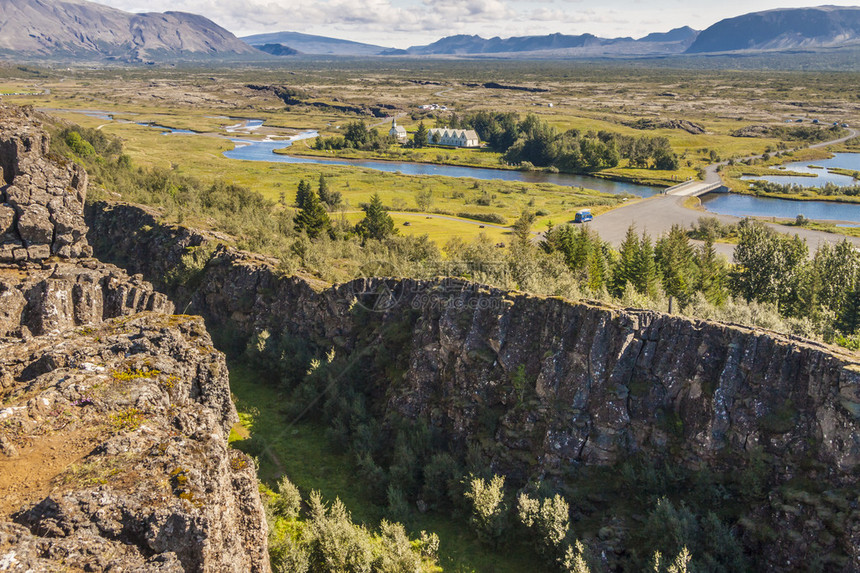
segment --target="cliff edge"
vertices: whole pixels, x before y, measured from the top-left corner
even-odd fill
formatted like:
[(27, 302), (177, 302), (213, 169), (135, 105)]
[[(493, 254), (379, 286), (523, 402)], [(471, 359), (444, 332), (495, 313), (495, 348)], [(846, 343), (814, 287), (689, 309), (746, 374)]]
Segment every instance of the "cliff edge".
[(173, 304), (140, 276), (129, 277), (123, 270), (92, 258), (82, 213), (88, 179), (80, 167), (49, 156), (49, 137), (27, 109), (0, 107), (0, 224), (0, 507), (0, 569), (7, 571), (75, 571), (266, 572), (270, 570), (266, 545), (267, 527), (252, 460), (227, 446), (227, 435), (238, 418), (231, 400), (226, 364), (199, 317), (173, 315)]

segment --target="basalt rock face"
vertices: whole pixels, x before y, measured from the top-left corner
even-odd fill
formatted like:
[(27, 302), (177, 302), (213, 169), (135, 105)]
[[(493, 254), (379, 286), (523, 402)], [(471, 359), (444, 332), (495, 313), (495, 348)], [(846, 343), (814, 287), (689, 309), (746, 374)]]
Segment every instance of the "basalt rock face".
[[(772, 492), (746, 512), (747, 525), (740, 528), (747, 549), (758, 555), (765, 571), (797, 571), (826, 555), (839, 555), (839, 570), (860, 570), (860, 507), (857, 502), (860, 461), (860, 361), (855, 353), (766, 331), (632, 309), (623, 309), (503, 291), (457, 279), (420, 280), (368, 278), (335, 287), (305, 278), (280, 276), (272, 260), (221, 245), (210, 235), (175, 226), (159, 225), (154, 211), (129, 205), (98, 204), (87, 213), (94, 229), (90, 241), (100, 255), (156, 281), (187, 253), (208, 253), (183, 286), (170, 285), (192, 312), (203, 314), (214, 337), (240, 350), (251, 339), (257, 347), (287, 338), (309, 346), (321, 358), (332, 353), (345, 360), (344, 375), (359, 376), (371, 394), (367, 404), (384, 419), (406, 419), (427, 424), (458, 455), (479, 450), (495, 471), (507, 475), (511, 485), (538, 479), (563, 482), (584, 465), (611, 466), (636, 455), (690, 468), (732, 474), (745, 471), (759, 459), (768, 459)], [(795, 482), (812, 483), (825, 494), (816, 497), (781, 486)]]
[(157, 292), (140, 277), (128, 277), (124, 271), (91, 258), (92, 250), (86, 239), (87, 228), (83, 215), (83, 203), (86, 194), (87, 178), (85, 171), (76, 165), (50, 156), (48, 136), (30, 112), (22, 108), (0, 107), (0, 162), (3, 184), (0, 190), (0, 261), (0, 337), (39, 335), (52, 331), (101, 322), (106, 319), (148, 310), (171, 313), (174, 307), (166, 296)]
[(200, 317), (172, 316), (174, 304), (141, 278), (90, 257), (82, 211), (87, 175), (79, 168), (49, 157), (47, 137), (26, 111), (0, 107), (0, 160), (4, 176), (5, 242), (14, 246), (12, 256), (0, 259), (0, 571), (75, 571), (268, 572), (267, 527), (252, 460), (227, 446), (227, 436), (237, 417), (231, 398), (224, 355), (216, 351)]
[(83, 207), (86, 196), (87, 180), (86, 172), (77, 165), (49, 158), (49, 137), (27, 110), (2, 106), (0, 110), (0, 171), (0, 262), (42, 261), (53, 256), (66, 259), (91, 256), (92, 250), (86, 242), (86, 227), (83, 217)]
[(4, 406), (0, 411), (0, 481), (4, 494), (0, 507), (12, 519), (0, 521), (0, 561), (14, 571), (50, 571), (60, 561), (70, 570), (93, 571), (268, 572), (265, 521), (253, 464), (244, 454), (227, 447), (226, 436), (237, 417), (231, 402), (224, 355), (214, 350), (201, 318), (144, 313), (101, 323), (84, 331), (70, 330), (20, 343), (0, 346), (1, 394)]
[(43, 266), (0, 268), (0, 337), (25, 337), (29, 335), (40, 335), (77, 326), (96, 324), (106, 319), (148, 311), (172, 313), (173, 305), (164, 294), (155, 292), (150, 284), (142, 280), (141, 276), (128, 277), (125, 272), (112, 265), (106, 265), (93, 259), (88, 259), (74, 264), (59, 262)]
[[(400, 347), (408, 356), (408, 367), (384, 394), (388, 407), (408, 416), (426, 418), (454, 441), (464, 444), (475, 434), (487, 410), (495, 411), (495, 440), (504, 445), (495, 463), (510, 475), (560, 474), (573, 463), (610, 465), (635, 452), (673, 452), (684, 464), (718, 463), (727, 455), (761, 448), (787, 459), (813, 458), (827, 465), (835, 478), (847, 480), (860, 465), (860, 362), (855, 355), (828, 346), (764, 331), (632, 309), (620, 309), (503, 291), (456, 279), (423, 280), (368, 278), (333, 287), (299, 277), (280, 277), (270, 259), (219, 246), (194, 279), (189, 308), (205, 317), (213, 332), (227, 331), (240, 342), (264, 330), (309, 341), (317, 348), (349, 355), (359, 350), (385, 352), (385, 332), (395, 331), (408, 341)], [(158, 227), (152, 212), (126, 205), (98, 205), (91, 215), (103, 236), (93, 241), (110, 259), (123, 249), (120, 235), (131, 236), (146, 252), (131, 269), (153, 279), (164, 275), (161, 261), (171, 261), (193, 244), (205, 249), (206, 236), (176, 227)]]

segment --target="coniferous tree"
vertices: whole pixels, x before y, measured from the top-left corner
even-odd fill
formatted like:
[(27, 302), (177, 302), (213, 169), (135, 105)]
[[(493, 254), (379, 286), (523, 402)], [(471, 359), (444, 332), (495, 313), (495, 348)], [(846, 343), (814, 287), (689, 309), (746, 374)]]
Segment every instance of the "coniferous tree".
[(378, 193), (374, 193), (369, 204), (363, 207), (366, 216), (356, 226), (356, 230), (363, 239), (371, 239), (382, 240), (391, 235), (396, 233), (393, 220), (386, 210)]
[(638, 292), (647, 296), (652, 297), (656, 296), (658, 280), (653, 248), (650, 236), (645, 233), (643, 233), (638, 254), (636, 258), (633, 284)]
[(515, 222), (512, 227), (514, 232), (514, 234), (519, 242), (525, 244), (531, 239), (531, 228), (536, 216), (532, 211), (523, 210), (520, 217)]
[(305, 208), (306, 203), (308, 199), (312, 192), (310, 184), (303, 179), (299, 182), (296, 198), (296, 204), (299, 209)]
[(607, 264), (603, 248), (599, 241), (593, 241), (588, 253), (587, 266), (587, 285), (589, 290), (593, 293), (601, 293), (606, 288)]
[(860, 288), (856, 288), (846, 295), (844, 304), (836, 322), (836, 328), (846, 335), (854, 335), (860, 328)]
[(696, 283), (696, 290), (701, 291), (709, 303), (719, 306), (726, 302), (727, 290), (725, 286), (726, 278), (726, 267), (723, 261), (718, 258), (714, 245), (713, 236), (708, 233), (702, 246), (696, 256), (696, 262), (698, 269)]
[(686, 305), (692, 297), (696, 271), (693, 254), (693, 250), (686, 233), (679, 225), (673, 225), (669, 233), (658, 240), (655, 250), (655, 256), (662, 279), (663, 288), (667, 295), (674, 297), (682, 305)]
[(636, 233), (635, 226), (631, 225), (628, 229), (625, 238), (620, 247), (619, 253), (620, 259), (614, 270), (613, 281), (613, 289), (616, 294), (620, 294), (624, 289), (627, 283), (634, 283), (634, 278), (636, 271), (637, 261), (639, 257), (640, 243)]
[(342, 202), (342, 197), (340, 193), (331, 189), (324, 175), (320, 173), (318, 187), (318, 192), (320, 200), (327, 205), (330, 209), (338, 206)]
[(421, 121), (418, 126), (413, 138), (413, 147), (420, 148), (426, 146), (427, 142), (428, 132), (427, 128), (425, 126), (423, 121)]
[[(324, 232), (331, 232), (331, 221), (316, 192), (310, 189), (310, 185), (302, 181), (299, 188), (299, 195), (303, 197), (298, 214), (296, 215), (294, 223), (296, 231), (305, 231), (309, 237), (313, 239), (318, 237)], [(302, 184), (304, 184), (305, 188), (303, 193)]]

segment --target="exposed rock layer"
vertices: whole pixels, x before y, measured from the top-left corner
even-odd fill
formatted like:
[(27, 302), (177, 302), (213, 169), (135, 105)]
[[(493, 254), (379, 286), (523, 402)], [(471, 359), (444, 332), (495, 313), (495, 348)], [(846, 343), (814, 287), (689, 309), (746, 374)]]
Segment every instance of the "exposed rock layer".
[[(497, 463), (511, 473), (561, 473), (571, 463), (611, 464), (636, 451), (668, 452), (670, 447), (689, 463), (716, 463), (724, 456), (760, 447), (785, 458), (814, 458), (831, 467), (835, 478), (847, 480), (860, 463), (860, 364), (855, 356), (831, 347), (764, 331), (637, 310), (604, 307), (497, 290), (460, 280), (363, 279), (331, 288), (297, 277), (280, 278), (270, 260), (220, 246), (194, 279), (194, 291), (182, 291), (191, 308), (206, 317), (215, 337), (228, 332), (233, 340), (266, 330), (310, 340), (323, 351), (333, 346), (340, 354), (356, 351), (357, 333), (377, 325), (381, 338), (391, 324), (408, 331), (409, 367), (394, 388), (387, 389), (388, 405), (411, 417), (426, 417), (455, 441), (465, 442), (476, 430), (482, 410), (498, 409), (497, 439), (503, 446)], [(193, 245), (205, 245), (207, 237), (179, 227), (160, 227), (152, 213), (134, 206), (98, 206), (90, 214), (101, 236), (91, 238), (110, 258), (118, 253), (143, 252), (147, 255), (116, 259), (155, 280)], [(525, 375), (530, 407), (524, 409), (511, 381)], [(525, 467), (516, 451), (527, 451), (539, 467)]]
[(3, 122), (0, 126), (0, 262), (42, 261), (52, 256), (68, 259), (91, 256), (92, 250), (86, 242), (86, 226), (83, 219), (83, 208), (87, 187), (87, 174), (77, 164), (49, 159), (49, 136), (26, 109), (0, 106)]
[[(231, 402), (224, 355), (214, 350), (201, 318), (146, 313), (102, 323), (84, 332), (72, 330), (15, 344), (0, 345), (0, 371), (3, 377), (0, 440), (6, 444), (6, 455), (0, 455), (4, 503), (25, 502), (8, 523), (0, 519), (0, 562), (13, 565), (10, 570), (49, 571), (60, 560), (73, 571), (230, 571), (238, 573), (268, 570), (264, 518), (252, 461), (243, 454), (227, 447), (226, 436), (237, 417)], [(47, 467), (33, 464), (57, 433), (69, 447), (84, 435), (89, 440), (74, 463), (46, 477)]]
[[(265, 331), (315, 348), (320, 358), (332, 351), (362, 369), (360, 384), (371, 384), (368, 409), (429, 424), (459, 456), (476, 449), (514, 484), (534, 480), (567, 480), (579, 465), (612, 465), (633, 455), (740, 477), (760, 460), (766, 460), (767, 483), (775, 488), (747, 510), (737, 533), (765, 571), (802, 571), (811, 562), (829, 562), (839, 570), (860, 571), (860, 510), (857, 499), (860, 458), (860, 365), (856, 354), (776, 333), (631, 309), (621, 309), (501, 291), (460, 280), (363, 279), (335, 287), (300, 277), (280, 277), (270, 259), (225, 248), (215, 236), (179, 227), (159, 225), (155, 212), (132, 205), (93, 205), (88, 214), (98, 232), (89, 239), (101, 255), (157, 281), (195, 253), (212, 254), (207, 263), (184, 268), (187, 281), (162, 283), (182, 304), (205, 317), (213, 337), (226, 347), (241, 350), (250, 336)], [(797, 483), (814, 484), (815, 496), (788, 486)]]
[(87, 176), (81, 169), (48, 155), (48, 137), (26, 111), (0, 107), (0, 156), (5, 204), (0, 206), (4, 245), (13, 244), (12, 255), (0, 261), (0, 569), (15, 571), (84, 571), (267, 572), (266, 524), (252, 460), (227, 446), (227, 436), (237, 416), (232, 404), (224, 355), (215, 350), (200, 318), (170, 315), (174, 305), (139, 276), (129, 277), (124, 271), (91, 258), (85, 235), (87, 230), (82, 215)]
[(141, 276), (128, 277), (125, 272), (112, 265), (107, 265), (93, 259), (88, 259), (75, 264), (60, 262), (45, 266), (13, 267), (0, 267), (0, 337), (38, 335), (79, 326), (95, 324), (107, 319), (147, 311), (173, 313), (173, 305), (164, 294), (155, 292), (150, 284), (142, 280)]

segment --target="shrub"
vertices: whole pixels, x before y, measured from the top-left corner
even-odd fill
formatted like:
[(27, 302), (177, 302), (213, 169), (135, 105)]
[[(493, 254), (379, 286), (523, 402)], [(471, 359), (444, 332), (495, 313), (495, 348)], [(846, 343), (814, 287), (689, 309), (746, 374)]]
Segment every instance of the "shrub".
[(301, 496), (297, 487), (289, 480), (287, 476), (283, 476), (278, 484), (278, 493), (271, 505), (276, 516), (288, 519), (296, 519), (299, 515), (301, 504)]
[(558, 550), (567, 536), (569, 528), (569, 504), (558, 494), (551, 498), (545, 498), (541, 501), (530, 497), (527, 493), (522, 493), (518, 496), (517, 505), (517, 516), (520, 522), (527, 530), (532, 538), (538, 552), (553, 560), (560, 556)]
[(472, 522), (475, 526), (479, 538), (485, 541), (496, 543), (505, 531), (507, 524), (507, 510), (504, 500), (504, 485), (505, 477), (494, 475), (492, 479), (488, 482), (481, 478), (471, 477), (465, 497), (472, 501)]

